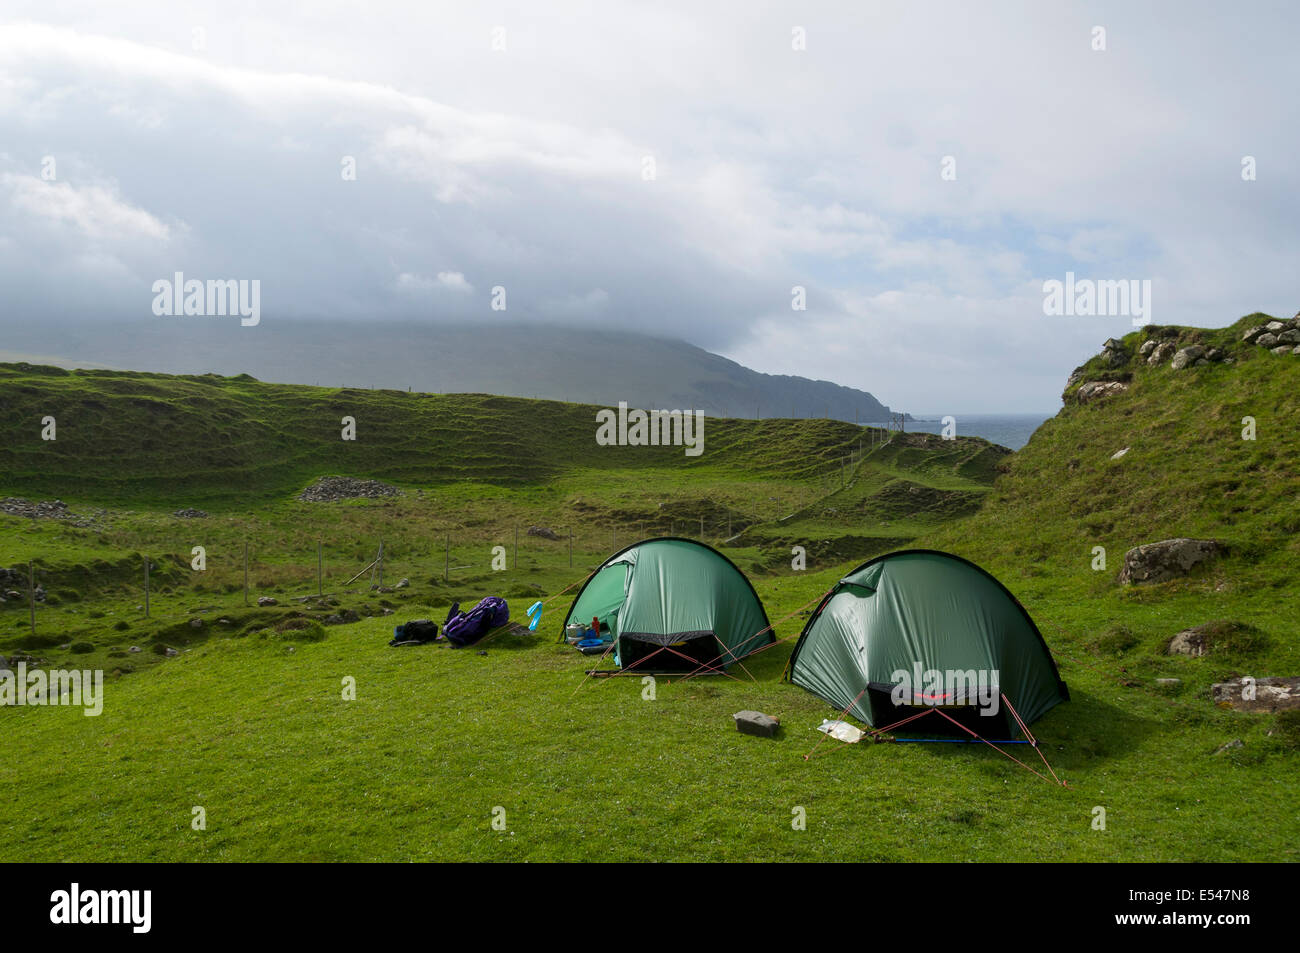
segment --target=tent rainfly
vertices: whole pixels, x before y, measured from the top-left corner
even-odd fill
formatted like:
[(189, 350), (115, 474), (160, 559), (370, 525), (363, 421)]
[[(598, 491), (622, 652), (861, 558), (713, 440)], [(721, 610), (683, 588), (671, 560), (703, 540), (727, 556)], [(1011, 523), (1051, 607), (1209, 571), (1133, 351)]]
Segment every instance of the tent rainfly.
[(707, 545), (685, 538), (664, 537), (641, 541), (609, 557), (579, 591), (565, 619), (565, 624), (590, 624), (594, 617), (613, 638), (617, 666), (638, 671), (720, 670), (775, 640), (767, 615), (749, 580), (728, 558)]
[[(1044, 639), (1025, 609), (1003, 585), (985, 570), (958, 556), (930, 550), (904, 550), (873, 558), (839, 581), (810, 616), (793, 651), (787, 668), (788, 680), (877, 729), (889, 727), (927, 708), (936, 708), (980, 736), (1011, 737), (1017, 730), (1015, 715), (1027, 725), (1070, 696)], [(946, 718), (928, 717), (914, 729), (962, 731)]]

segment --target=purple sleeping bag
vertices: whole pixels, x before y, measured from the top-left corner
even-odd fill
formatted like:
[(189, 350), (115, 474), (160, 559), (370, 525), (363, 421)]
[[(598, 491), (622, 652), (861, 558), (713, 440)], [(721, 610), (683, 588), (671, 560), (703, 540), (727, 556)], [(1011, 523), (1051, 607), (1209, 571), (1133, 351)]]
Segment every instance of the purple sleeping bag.
[(509, 620), (509, 612), (507, 602), (499, 597), (485, 597), (468, 612), (460, 612), (459, 602), (452, 605), (443, 628), (443, 636), (456, 648), (471, 645), (478, 641), (491, 630), (503, 625)]

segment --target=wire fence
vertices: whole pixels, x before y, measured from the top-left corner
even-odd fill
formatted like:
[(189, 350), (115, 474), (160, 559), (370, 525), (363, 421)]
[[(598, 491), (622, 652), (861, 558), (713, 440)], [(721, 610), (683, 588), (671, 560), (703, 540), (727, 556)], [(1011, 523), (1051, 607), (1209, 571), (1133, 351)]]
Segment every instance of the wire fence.
[[(869, 454), (891, 442), (901, 420), (885, 429), (865, 430), (858, 449), (840, 457), (815, 485), (746, 502), (748, 514), (705, 499), (708, 515), (669, 515), (624, 521), (602, 518), (584, 524), (577, 533), (573, 527), (551, 528), (519, 522), (498, 529), (469, 531), (460, 526), (431, 533), (442, 545), (431, 545), (428, 533), (414, 546), (410, 540), (398, 540), (398, 556), (393, 558), (393, 537), (375, 539), (374, 555), (360, 562), (340, 550), (356, 551), (356, 540), (333, 544), (322, 535), (311, 550), (275, 546), (249, 538), (231, 553), (228, 546), (214, 549), (179, 540), (172, 546), (148, 546), (152, 553), (140, 557), (138, 584), (118, 577), (99, 587), (118, 597), (139, 597), (138, 610), (145, 619), (185, 618), (218, 606), (204, 606), (160, 616), (155, 609), (157, 595), (175, 596), (180, 591), (196, 597), (242, 593), (243, 605), (251, 608), (267, 598), (304, 602), (372, 591), (396, 591), (400, 573), (424, 573), (427, 583), (448, 586), (500, 577), (505, 582), (524, 572), (593, 570), (610, 555), (641, 540), (660, 536), (685, 537), (716, 546), (738, 542), (752, 526), (786, 524), (836, 493), (853, 485), (853, 471)], [(25, 569), (0, 569), (0, 595), (7, 610), (16, 601), (25, 606), (30, 636), (39, 639), (41, 610), (63, 600), (48, 597), (83, 580), (43, 561), (29, 560)]]

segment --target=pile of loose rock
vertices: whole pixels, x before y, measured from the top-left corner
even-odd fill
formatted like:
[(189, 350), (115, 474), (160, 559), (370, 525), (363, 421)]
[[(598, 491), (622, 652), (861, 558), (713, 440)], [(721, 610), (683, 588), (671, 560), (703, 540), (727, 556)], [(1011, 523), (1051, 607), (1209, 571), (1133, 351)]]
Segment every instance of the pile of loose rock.
[(10, 515), (21, 516), (34, 519), (70, 519), (74, 514), (70, 513), (66, 504), (60, 500), (34, 502), (21, 498), (9, 497), (0, 502), (0, 510)]
[(347, 499), (364, 498), (386, 498), (400, 495), (400, 491), (395, 487), (376, 480), (367, 480), (338, 476), (331, 476), (322, 478), (301, 493), (297, 499), (309, 502), (334, 502)]
[(174, 517), (185, 519), (206, 518), (209, 514), (201, 509), (193, 508), (182, 508), (174, 513)]
[(1276, 354), (1288, 354), (1300, 355), (1300, 312), (1288, 321), (1272, 321), (1266, 324), (1255, 326), (1246, 331), (1242, 338), (1245, 342), (1269, 349)]
[[(89, 527), (94, 525), (94, 518), (80, 516), (69, 511), (67, 504), (60, 500), (44, 501), (30, 501), (22, 498), (8, 497), (0, 501), (0, 512), (10, 515), (36, 519), (52, 519), (66, 521), (76, 527)], [(101, 509), (95, 512), (101, 516), (105, 511)]]

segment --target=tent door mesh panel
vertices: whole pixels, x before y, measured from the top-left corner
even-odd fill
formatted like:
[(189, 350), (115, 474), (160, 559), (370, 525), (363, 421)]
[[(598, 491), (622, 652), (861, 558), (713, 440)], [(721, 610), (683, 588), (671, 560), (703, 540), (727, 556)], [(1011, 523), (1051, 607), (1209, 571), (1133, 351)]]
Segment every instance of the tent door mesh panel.
[[(998, 698), (998, 712), (993, 715), (982, 715), (975, 704), (921, 705), (896, 705), (891, 694), (892, 686), (873, 682), (867, 692), (872, 717), (871, 722), (878, 729), (893, 725), (911, 716), (920, 714), (930, 707), (940, 707), (946, 715), (983, 738), (991, 740), (1017, 737), (1020, 733), (1010, 718), (1005, 705)], [(901, 734), (916, 734), (964, 737), (970, 736), (941, 715), (931, 714), (905, 725), (897, 731)]]
[(674, 634), (669, 636), (640, 633), (621, 633), (619, 649), (621, 667), (639, 672), (689, 672), (704, 666), (721, 670), (723, 660), (718, 659), (722, 652), (712, 631)]

